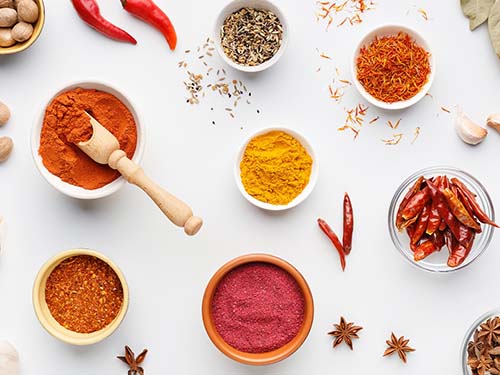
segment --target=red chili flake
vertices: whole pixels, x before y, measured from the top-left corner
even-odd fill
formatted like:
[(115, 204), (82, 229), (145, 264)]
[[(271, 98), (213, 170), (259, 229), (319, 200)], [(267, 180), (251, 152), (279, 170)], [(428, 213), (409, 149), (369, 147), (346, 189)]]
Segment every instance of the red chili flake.
[(294, 278), (287, 272), (281, 268), (271, 264), (258, 262), (243, 265), (234, 269), (224, 276), (217, 287), (212, 300), (212, 317), (217, 331), (226, 343), (238, 350), (248, 353), (263, 353), (272, 351), (282, 347), (291, 341), (298, 333), (304, 321), (305, 305), (303, 293)]
[(91, 333), (102, 329), (110, 324), (117, 317), (123, 302), (123, 291), (121, 282), (114, 270), (105, 262), (93, 256), (82, 255), (68, 258), (55, 267), (46, 281), (45, 298), (49, 310), (56, 321), (69, 330), (79, 333)]
[(451, 111), (444, 107), (441, 107), (441, 110), (447, 113), (451, 113)]
[(391, 103), (410, 99), (418, 93), (428, 81), (430, 70), (429, 53), (415, 42), (408, 34), (401, 32), (396, 35), (377, 38), (370, 44), (361, 48), (357, 61), (357, 78), (368, 93), (377, 99), (387, 103)]

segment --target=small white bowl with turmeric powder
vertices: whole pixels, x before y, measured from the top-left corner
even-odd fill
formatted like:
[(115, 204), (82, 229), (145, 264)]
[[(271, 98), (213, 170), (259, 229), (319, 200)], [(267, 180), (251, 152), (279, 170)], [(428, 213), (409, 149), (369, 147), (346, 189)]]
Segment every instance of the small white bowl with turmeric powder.
[(105, 165), (97, 164), (81, 151), (75, 144), (89, 138), (93, 134), (89, 121), (87, 125), (78, 116), (85, 111), (92, 115), (118, 139), (120, 146), (135, 163), (140, 164), (145, 146), (145, 129), (141, 124), (137, 113), (130, 101), (122, 92), (107, 83), (95, 81), (83, 81), (66, 85), (55, 93), (44, 105), (34, 124), (31, 137), (32, 156), (39, 172), (50, 185), (63, 194), (78, 199), (95, 199), (111, 195), (120, 189), (125, 183), (125, 179), (116, 171)]
[(277, 127), (263, 129), (255, 133), (243, 143), (237, 155), (234, 169), (236, 183), (242, 195), (252, 204), (263, 209), (273, 211), (280, 211), (292, 208), (304, 201), (311, 193), (317, 181), (319, 166), (313, 149), (309, 141), (302, 134), (287, 128)]

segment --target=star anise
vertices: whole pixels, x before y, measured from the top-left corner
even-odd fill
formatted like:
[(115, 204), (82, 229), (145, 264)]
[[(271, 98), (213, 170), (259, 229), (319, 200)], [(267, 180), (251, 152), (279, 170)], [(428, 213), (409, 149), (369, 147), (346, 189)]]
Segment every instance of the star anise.
[(353, 350), (352, 339), (358, 339), (359, 337), (357, 333), (364, 328), (359, 326), (355, 326), (354, 323), (346, 323), (344, 317), (340, 317), (340, 324), (334, 324), (335, 330), (327, 333), (330, 335), (334, 336), (335, 338), (333, 345), (333, 349), (339, 345), (344, 342), (349, 346), (351, 350)]
[(491, 346), (494, 342), (499, 342), (500, 336), (500, 319), (496, 318), (488, 319), (487, 321), (480, 325), (480, 330), (478, 334), (478, 338), (482, 340), (486, 343)]
[(477, 357), (481, 356), (484, 352), (486, 348), (486, 346), (483, 341), (478, 338), (479, 332), (477, 329), (474, 333), (473, 338), (467, 345), (467, 349), (469, 357), (475, 356)]
[(491, 358), (490, 357), (485, 355), (486, 356), (481, 356), (478, 358), (469, 358), (468, 363), (468, 364), (470, 368), (474, 374), (483, 375), (488, 371), (488, 373), (490, 369), (493, 362)]
[(387, 340), (386, 343), (388, 347), (385, 351), (383, 356), (391, 355), (396, 352), (401, 360), (405, 363), (407, 362), (407, 355), (406, 353), (415, 351), (416, 350), (408, 346), (409, 339), (405, 339), (403, 335), (398, 339), (393, 332), (391, 334), (391, 340)]
[(148, 351), (147, 349), (144, 349), (136, 358), (134, 353), (129, 346), (125, 346), (125, 356), (117, 356), (117, 358), (126, 363), (129, 367), (128, 375), (144, 375), (144, 369), (139, 366), (144, 360)]

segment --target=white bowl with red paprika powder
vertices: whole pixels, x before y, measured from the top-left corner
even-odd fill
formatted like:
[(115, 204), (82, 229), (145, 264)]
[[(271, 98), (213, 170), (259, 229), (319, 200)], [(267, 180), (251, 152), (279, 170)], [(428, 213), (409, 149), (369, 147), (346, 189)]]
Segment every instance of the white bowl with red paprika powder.
[[(126, 147), (125, 151), (134, 162), (140, 164), (144, 151), (146, 134), (137, 112), (127, 96), (110, 84), (98, 81), (80, 81), (65, 86), (59, 90), (44, 103), (40, 113), (36, 119), (31, 133), (31, 147), (33, 159), (39, 172), (50, 185), (60, 192), (71, 197), (85, 200), (106, 197), (118, 191), (127, 181), (108, 166), (98, 164), (93, 161), (73, 144), (68, 144), (71, 137), (85, 136), (85, 131), (78, 128), (69, 128), (71, 121), (64, 120), (64, 116), (72, 116), (72, 111), (64, 112), (60, 110), (67, 103), (71, 105), (85, 106), (85, 102), (72, 105), (72, 101), (79, 100), (77, 91), (81, 89), (82, 95), (92, 99), (93, 91), (100, 96), (99, 100), (102, 107), (98, 114), (90, 108), (83, 108), (95, 117), (117, 137), (122, 148)], [(66, 128), (60, 128), (61, 121), (66, 121)], [(120, 123), (123, 119), (127, 121), (126, 127)], [(43, 133), (44, 126), (48, 128)], [(49, 122), (53, 128), (48, 127)], [(63, 135), (59, 134), (64, 131)]]
[(214, 275), (207, 285), (203, 298), (202, 309), (203, 322), (208, 335), (215, 346), (224, 354), (235, 361), (250, 365), (268, 365), (285, 359), (297, 351), (305, 341), (311, 329), (314, 313), (314, 305), (312, 295), (307, 282), (297, 269), (284, 260), (275, 256), (266, 254), (249, 254), (233, 259), (221, 267)]

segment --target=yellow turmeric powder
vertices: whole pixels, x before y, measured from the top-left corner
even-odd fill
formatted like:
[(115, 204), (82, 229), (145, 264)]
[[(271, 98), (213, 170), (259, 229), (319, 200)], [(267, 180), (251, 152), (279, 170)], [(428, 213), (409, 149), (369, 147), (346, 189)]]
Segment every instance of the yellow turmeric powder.
[(258, 200), (275, 205), (286, 205), (298, 196), (308, 184), (311, 173), (313, 160), (301, 143), (292, 136), (282, 131), (270, 131), (270, 132), (257, 136), (250, 141), (247, 146), (240, 164), (241, 180), (247, 193)]

